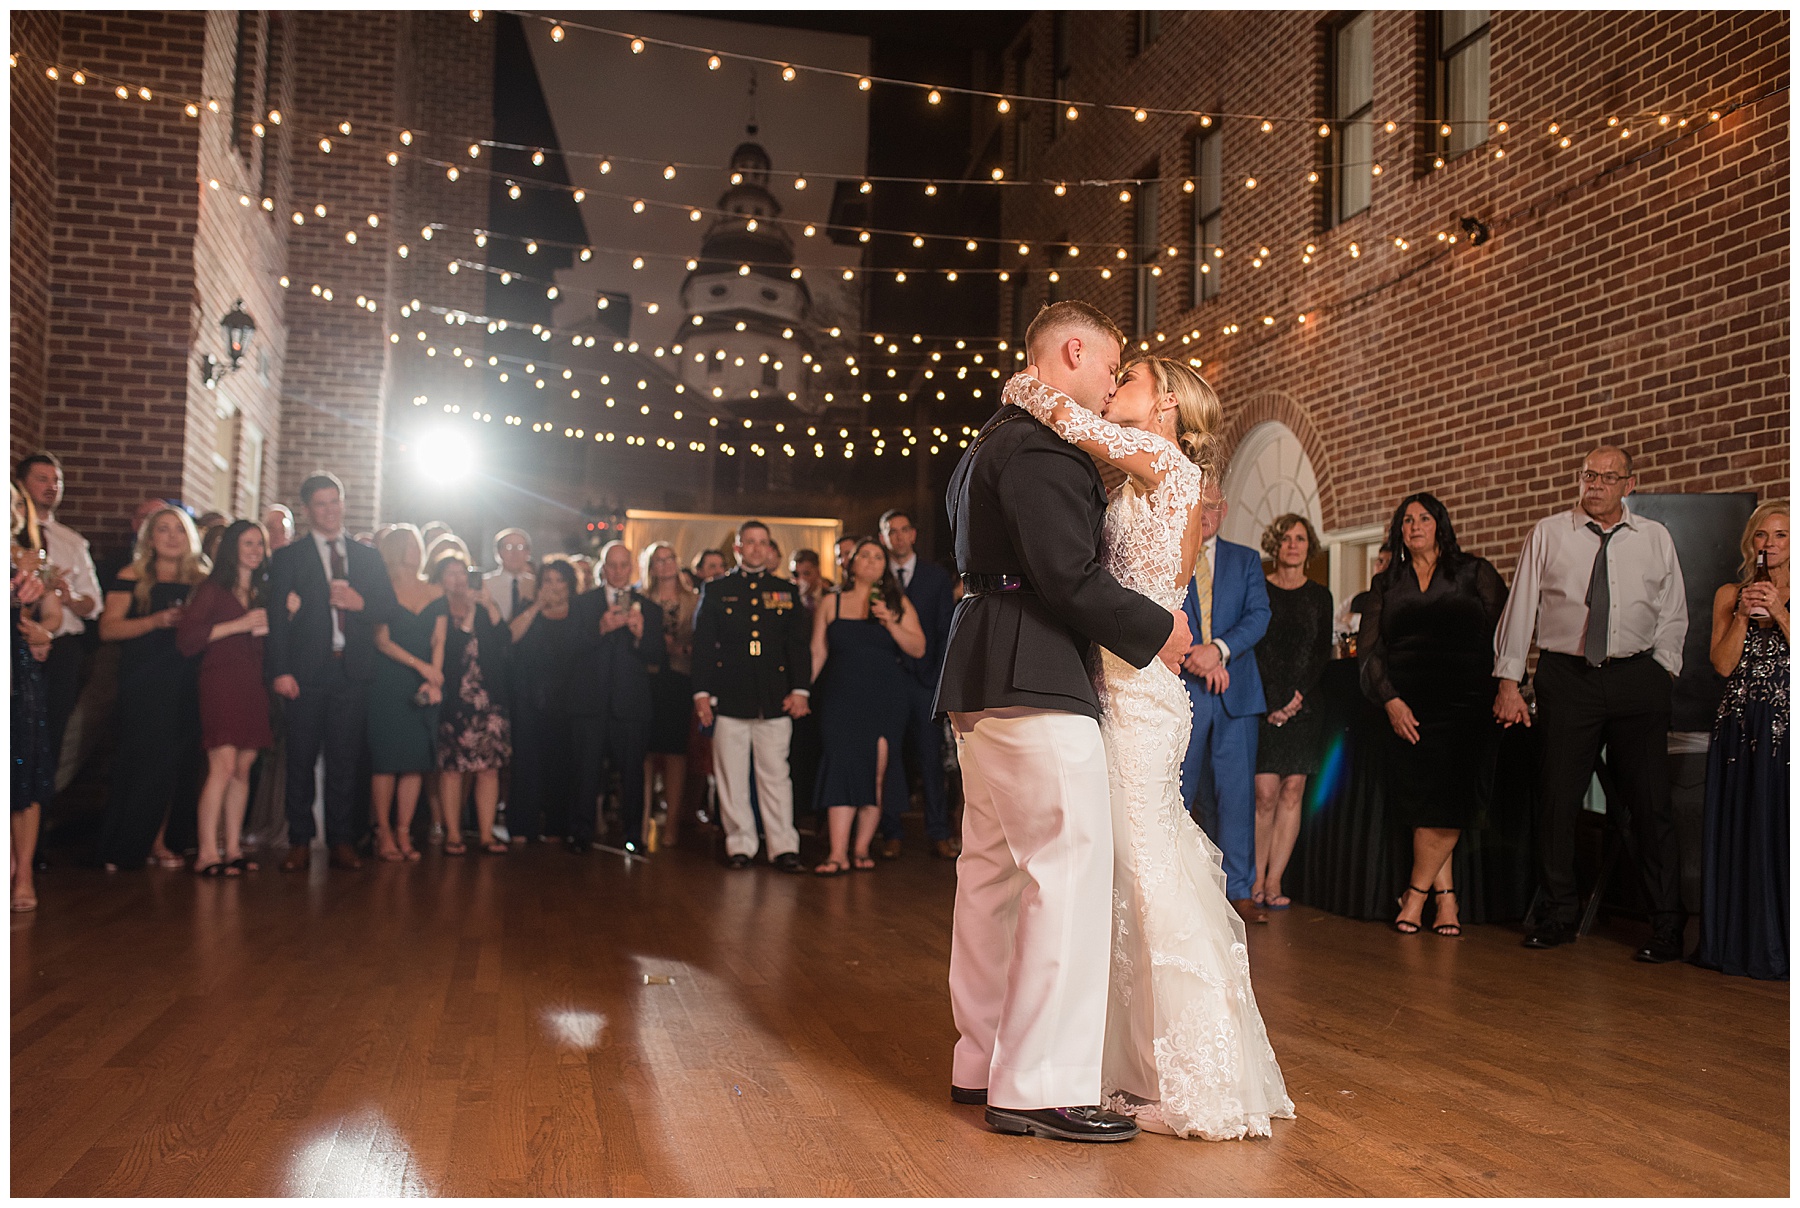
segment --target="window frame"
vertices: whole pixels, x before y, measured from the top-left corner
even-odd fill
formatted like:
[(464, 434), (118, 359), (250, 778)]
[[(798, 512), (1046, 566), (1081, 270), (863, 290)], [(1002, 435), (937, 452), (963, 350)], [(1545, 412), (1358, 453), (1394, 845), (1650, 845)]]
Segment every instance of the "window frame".
[[(1489, 141), (1489, 120), (1485, 109), (1479, 121), (1479, 137), (1459, 149), (1453, 150), (1456, 126), (1476, 125), (1476, 119), (1453, 117), (1449, 81), (1453, 61), (1470, 51), (1477, 42), (1485, 43), (1488, 51), (1488, 101), (1491, 108), (1492, 46), (1492, 10), (1487, 10), (1487, 20), (1450, 46), (1445, 46), (1446, 28), (1443, 11), (1433, 12), (1430, 24), (1430, 60), (1433, 66), (1433, 93), (1435, 121), (1431, 133), (1436, 155), (1447, 162), (1479, 149)], [(1450, 124), (1454, 133), (1448, 136), (1441, 134), (1441, 127)]]
[[(1353, 210), (1347, 208), (1345, 193), (1354, 178), (1351, 174), (1355, 167), (1350, 158), (1351, 127), (1359, 123), (1366, 125), (1371, 161), (1373, 157), (1373, 73), (1374, 55), (1373, 38), (1374, 10), (1361, 10), (1347, 15), (1329, 27), (1327, 39), (1327, 94), (1329, 102), (1331, 137), (1326, 141), (1329, 160), (1326, 173), (1325, 214), (1327, 227), (1336, 226), (1368, 211), (1373, 205), (1372, 176), (1369, 163), (1360, 164), (1363, 171), (1361, 206)], [(1341, 46), (1343, 38), (1355, 23), (1366, 19), (1369, 23), (1369, 64), (1370, 88), (1368, 98), (1360, 107), (1348, 113), (1342, 111), (1345, 103), (1340, 95), (1343, 79)]]
[(1160, 207), (1159, 164), (1154, 160), (1138, 174), (1139, 182), (1134, 191), (1132, 202), (1131, 263), (1133, 268), (1132, 310), (1135, 339), (1143, 339), (1155, 330), (1160, 276), (1152, 271), (1160, 262), (1164, 246), (1159, 239)]
[[(1210, 127), (1197, 130), (1191, 141), (1195, 187), (1193, 206), (1193, 240), (1195, 252), (1194, 280), (1191, 305), (1198, 306), (1219, 296), (1222, 290), (1223, 258), (1213, 253), (1222, 243), (1222, 215), (1225, 192), (1222, 165), (1222, 128), (1216, 121)], [(1207, 209), (1206, 158), (1209, 145), (1213, 149), (1218, 167), (1213, 174), (1214, 195), (1212, 208)]]

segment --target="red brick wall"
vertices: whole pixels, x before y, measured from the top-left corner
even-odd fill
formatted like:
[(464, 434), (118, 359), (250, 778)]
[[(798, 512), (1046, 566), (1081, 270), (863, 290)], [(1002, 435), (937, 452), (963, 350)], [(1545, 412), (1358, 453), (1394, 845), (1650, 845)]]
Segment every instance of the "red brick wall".
[[(189, 356), (196, 283), (192, 250), (198, 227), (199, 191), (194, 179), (201, 125), (164, 100), (119, 99), (100, 82), (78, 86), (66, 80), (58, 86), (55, 155), (56, 195), (51, 207), (43, 443), (63, 456), (68, 482), (63, 518), (93, 535), (109, 536), (145, 495), (179, 495), (184, 488), (189, 392), (193, 377)], [(63, 13), (60, 57), (66, 64), (148, 85), (156, 96), (199, 94), (208, 20), (203, 13)]]
[(42, 443), (51, 220), (55, 194), (55, 133), (57, 85), (45, 75), (46, 64), (56, 62), (62, 17), (55, 12), (15, 11), (11, 14), (11, 48), (21, 61), (11, 70), (11, 153), (12, 223), (10, 300), (11, 304), (11, 463)]
[[(1405, 123), (1422, 116), (1424, 19), (1403, 11), (1375, 13), (1374, 117), (1402, 122), (1398, 134), (1375, 133), (1376, 159), (1384, 165), (1369, 210), (1332, 229), (1322, 225), (1322, 193), (1303, 174), (1323, 159), (1323, 141), (1308, 126), (1224, 123), (1223, 294), (1192, 308), (1192, 204), (1177, 184), (1162, 185), (1160, 237), (1184, 251), (1161, 280), (1160, 347), (1198, 358), (1225, 401), (1232, 443), (1263, 418), (1282, 418), (1304, 438), (1320, 479), (1325, 524), (1332, 529), (1380, 521), (1407, 491), (1429, 488), (1446, 501), (1465, 543), (1509, 571), (1526, 530), (1542, 515), (1572, 503), (1572, 475), (1593, 443), (1616, 440), (1638, 456), (1644, 491), (1788, 493), (1788, 105), (1785, 93), (1756, 101), (1788, 77), (1785, 12), (1560, 12), (1493, 14), (1490, 118), (1514, 123), (1510, 132), (1432, 172), (1427, 141)], [(1325, 101), (1325, 13), (1165, 13), (1159, 42), (1131, 57), (1132, 13), (1072, 13), (1070, 97), (1245, 114), (1318, 115)], [(1048, 113), (1038, 112), (1036, 174), (1054, 179), (1129, 176), (1156, 159), (1165, 178), (1192, 174), (1192, 123), (1087, 113), (1050, 142)], [(1070, 238), (1108, 250), (1129, 240), (1131, 211), (1110, 193), (1010, 190), (1003, 226), (1010, 239)], [(1064, 291), (1129, 316), (1130, 277), (1065, 276)], [(1728, 111), (1722, 122), (1636, 129), (1628, 141), (1604, 125), (1610, 113), (1703, 116), (1711, 106)], [(1491, 239), (1446, 250), (1433, 236), (1467, 214), (1489, 224)], [(1050, 14), (1029, 26), (1038, 95), (1049, 92)], [(1575, 140), (1566, 152), (1545, 131), (1554, 120)], [(1248, 260), (1260, 244), (1274, 255), (1259, 271)], [(1320, 247), (1311, 266), (1299, 260), (1308, 241)]]

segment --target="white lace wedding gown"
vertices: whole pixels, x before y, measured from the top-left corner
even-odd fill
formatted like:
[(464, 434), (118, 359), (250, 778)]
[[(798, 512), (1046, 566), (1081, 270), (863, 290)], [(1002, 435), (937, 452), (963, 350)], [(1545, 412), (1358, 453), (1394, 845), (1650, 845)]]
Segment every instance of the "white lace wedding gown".
[[(1179, 678), (1158, 660), (1140, 670), (1102, 649), (1094, 671), (1109, 767), (1114, 841), (1113, 945), (1102, 1081), (1111, 1108), (1131, 1114), (1147, 1129), (1218, 1141), (1271, 1134), (1270, 1118), (1292, 1119), (1295, 1113), (1252, 993), (1243, 921), (1227, 900), (1220, 853), (1183, 807), (1179, 773), (1192, 728), (1191, 702)], [(1130, 478), (1113, 493), (1105, 516), (1101, 563), (1122, 584), (1170, 608), (1180, 608), (1190, 574), (1183, 557), (1184, 527), (1202, 486), (1202, 472), (1166, 437), (1109, 423), (1035, 379), (1019, 374), (1008, 383), (1003, 398), (1050, 425), (1061, 437), (1115, 463), (1134, 457), (1162, 480), (1144, 495)]]

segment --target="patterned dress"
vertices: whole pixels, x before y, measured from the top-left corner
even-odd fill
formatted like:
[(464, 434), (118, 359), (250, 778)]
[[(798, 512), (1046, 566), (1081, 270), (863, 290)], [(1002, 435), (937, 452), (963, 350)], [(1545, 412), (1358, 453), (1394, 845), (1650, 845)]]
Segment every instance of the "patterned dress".
[(438, 724), (437, 765), (439, 770), (468, 773), (498, 769), (512, 760), (512, 748), (509, 719), (496, 692), (489, 691), (488, 674), (502, 665), (496, 655), (504, 638), (501, 628), (487, 624), (486, 609), (476, 605), (473, 631), (461, 629), (453, 616), (449, 618), (445, 655), (445, 691)]
[[(1243, 923), (1227, 899), (1220, 853), (1183, 808), (1178, 771), (1191, 734), (1192, 706), (1179, 678), (1157, 659), (1141, 670), (1101, 648), (1095, 675), (1111, 784), (1114, 842), (1114, 916), (1110, 992), (1101, 1082), (1111, 1108), (1133, 1115), (1146, 1128), (1214, 1141), (1271, 1134), (1270, 1118), (1293, 1118), (1294, 1111), (1252, 992)], [(1019, 406), (1069, 441), (1132, 472), (1109, 502), (1103, 529), (1102, 563), (1118, 582), (1172, 609), (1180, 607), (1190, 574), (1182, 553), (1186, 524), (1203, 486), (1202, 472), (1163, 436), (1113, 425), (1035, 379), (1019, 374), (1006, 387), (1004, 401)], [(1154, 482), (1146, 494), (1136, 484), (1138, 477)]]

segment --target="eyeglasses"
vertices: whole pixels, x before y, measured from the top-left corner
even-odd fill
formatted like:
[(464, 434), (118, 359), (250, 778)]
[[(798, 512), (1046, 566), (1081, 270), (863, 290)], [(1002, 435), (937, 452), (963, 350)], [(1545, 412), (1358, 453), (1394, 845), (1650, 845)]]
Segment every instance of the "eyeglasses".
[(500, 546), (501, 552), (529, 552), (531, 546), (523, 544), (508, 543)]
[(1628, 474), (1607, 473), (1603, 474), (1585, 469), (1579, 472), (1578, 478), (1584, 484), (1591, 484), (1597, 481), (1609, 488), (1632, 476)]

